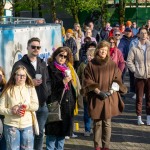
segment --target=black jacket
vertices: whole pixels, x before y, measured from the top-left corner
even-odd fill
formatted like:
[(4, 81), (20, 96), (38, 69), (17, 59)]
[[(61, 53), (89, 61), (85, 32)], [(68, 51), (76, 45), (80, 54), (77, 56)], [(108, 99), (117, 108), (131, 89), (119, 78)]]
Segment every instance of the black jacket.
[(35, 70), (29, 59), (27, 55), (24, 55), (21, 59), (14, 64), (13, 69), (17, 66), (22, 65), (25, 67), (32, 78), (33, 79), (34, 79), (36, 74), (42, 74), (42, 84), (39, 84), (41, 85), (34, 87), (36, 88), (37, 96), (38, 94), (39, 105), (42, 106), (43, 106), (51, 92), (50, 91), (51, 87), (50, 89), (50, 80), (49, 78), (47, 69), (46, 64), (43, 59), (42, 59), (38, 57), (37, 58), (37, 70)]
[(71, 36), (70, 38), (65, 41), (63, 45), (69, 47), (71, 49), (73, 56), (74, 58), (75, 56), (75, 55), (77, 52), (77, 45), (75, 41)]
[[(48, 123), (45, 125), (45, 134), (47, 135), (64, 136), (68, 135), (69, 137), (72, 133), (73, 125), (73, 119), (75, 104), (75, 100), (76, 100), (75, 96), (75, 92), (72, 86), (71, 82), (69, 82), (69, 90), (65, 91), (65, 93), (62, 100), (61, 107), (61, 113), (62, 121), (58, 122)], [(63, 80), (63, 76), (61, 71), (60, 71), (55, 67), (53, 63), (52, 63), (48, 66), (48, 70), (51, 80), (51, 96), (49, 97), (47, 102), (50, 103), (55, 101), (59, 101), (61, 98), (62, 93), (64, 88)]]

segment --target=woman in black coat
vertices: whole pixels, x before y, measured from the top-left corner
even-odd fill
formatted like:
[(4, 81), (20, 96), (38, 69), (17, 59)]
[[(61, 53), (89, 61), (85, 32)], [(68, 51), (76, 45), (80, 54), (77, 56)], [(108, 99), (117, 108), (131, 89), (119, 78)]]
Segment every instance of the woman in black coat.
[[(72, 54), (70, 48), (66, 47), (59, 47), (59, 48), (55, 50), (51, 57), (48, 61), (48, 70), (51, 81), (51, 95), (48, 100), (48, 104), (55, 101), (60, 101), (63, 90), (65, 89), (65, 92), (62, 100), (61, 107), (61, 113), (62, 121), (47, 123), (45, 127), (46, 141), (46, 149), (48, 150), (52, 150), (56, 149), (63, 150), (64, 146), (65, 136), (71, 136), (73, 131), (73, 119), (75, 106), (76, 100), (77, 84), (75, 76), (75, 72), (72, 66), (73, 58), (72, 59)], [(66, 73), (66, 69), (68, 73), (69, 71), (70, 73), (71, 74)]]

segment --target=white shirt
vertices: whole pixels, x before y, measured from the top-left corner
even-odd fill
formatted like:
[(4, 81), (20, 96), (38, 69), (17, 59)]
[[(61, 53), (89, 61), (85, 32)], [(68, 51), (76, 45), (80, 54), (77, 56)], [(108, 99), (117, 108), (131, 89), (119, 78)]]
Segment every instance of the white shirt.
[(35, 61), (31, 62), (31, 63), (36, 71), (37, 67), (37, 61)]

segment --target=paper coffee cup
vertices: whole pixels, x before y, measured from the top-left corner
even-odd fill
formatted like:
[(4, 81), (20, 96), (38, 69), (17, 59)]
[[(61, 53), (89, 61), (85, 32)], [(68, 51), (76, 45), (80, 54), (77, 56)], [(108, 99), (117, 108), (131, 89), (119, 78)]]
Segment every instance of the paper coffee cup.
[(37, 74), (36, 73), (35, 78), (39, 80), (40, 78), (41, 80), (42, 76), (41, 74)]

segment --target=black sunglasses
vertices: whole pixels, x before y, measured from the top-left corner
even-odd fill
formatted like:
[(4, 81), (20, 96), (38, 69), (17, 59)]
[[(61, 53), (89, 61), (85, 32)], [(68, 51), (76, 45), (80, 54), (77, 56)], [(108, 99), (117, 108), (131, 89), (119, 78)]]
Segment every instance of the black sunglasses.
[(34, 49), (39, 49), (37, 50), (41, 49), (41, 46), (37, 46), (31, 45), (31, 48)]
[(66, 59), (67, 59), (67, 55), (59, 54), (60, 57)]
[(120, 34), (115, 34), (115, 36), (120, 36)]

